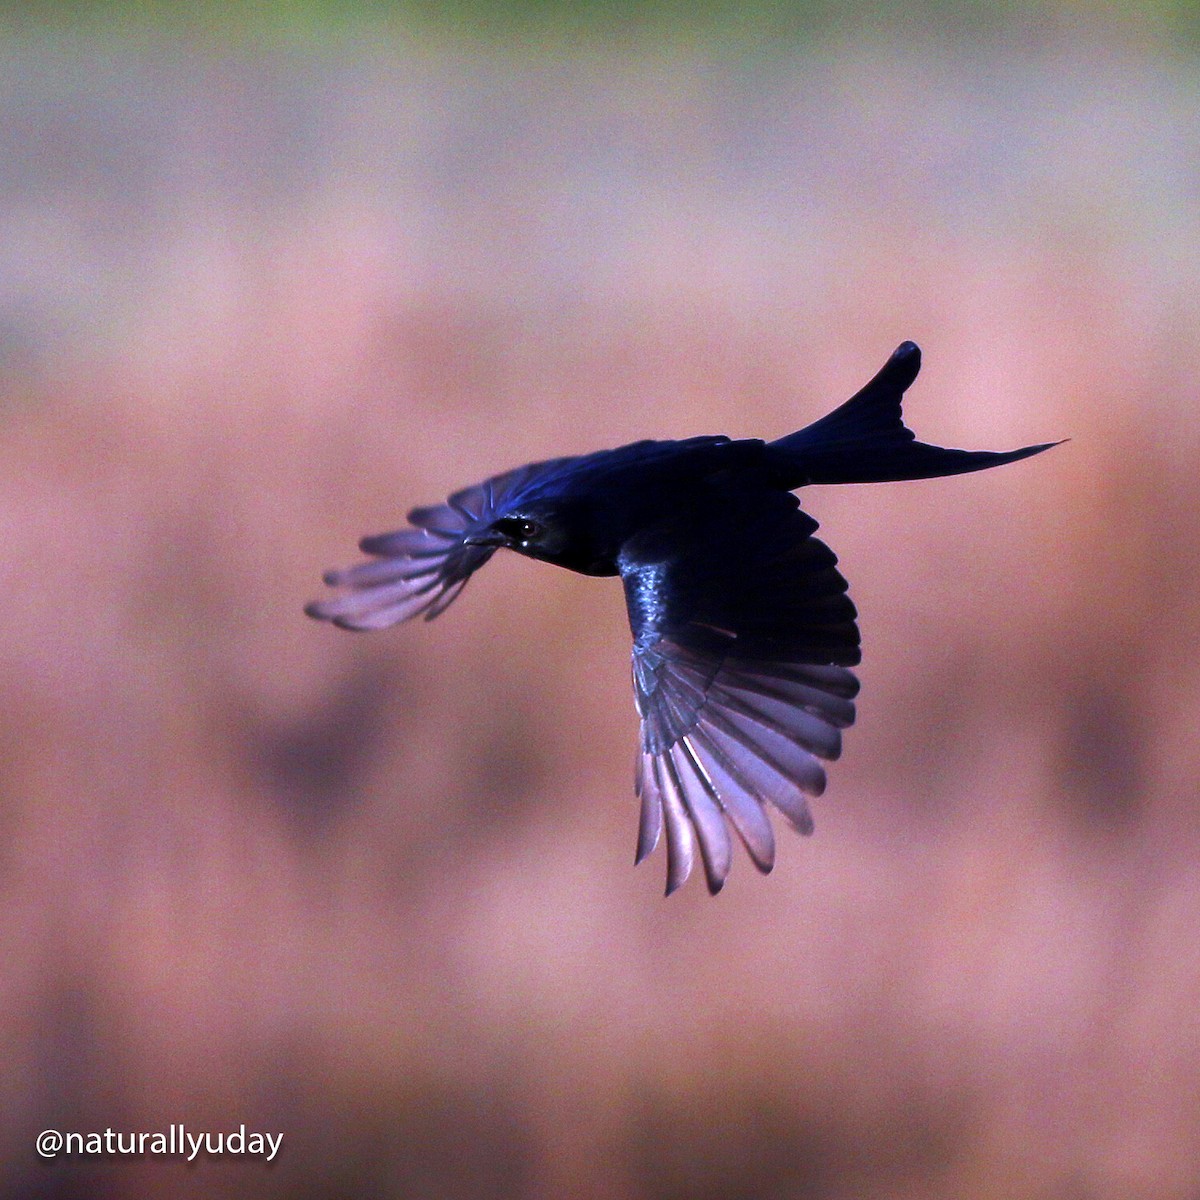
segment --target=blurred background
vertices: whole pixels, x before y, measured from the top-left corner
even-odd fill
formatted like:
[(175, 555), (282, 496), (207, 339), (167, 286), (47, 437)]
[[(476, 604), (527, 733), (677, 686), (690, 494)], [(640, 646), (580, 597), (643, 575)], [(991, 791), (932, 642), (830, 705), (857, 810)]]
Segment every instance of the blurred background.
[[(7, 5), (0, 14), (0, 567), (5, 613), (0, 641), (0, 1194), (16, 1197), (610, 1197), (622, 1200), (1200, 1197), (1200, 887), (1197, 453), (1200, 449), (1200, 63), (1195, 6), (1036, 1), (1021, 5), (549, 4), (354, 5)], [(806, 840), (782, 832), (776, 872), (761, 878), (743, 855), (718, 899), (697, 880), (665, 902), (663, 852), (635, 871), (634, 715), (621, 587), (500, 555), (439, 621), (356, 637), (304, 619), (324, 568), (354, 561), (358, 536), (399, 526), (408, 508), (530, 459), (700, 433), (779, 437), (853, 393), (906, 337), (926, 353), (906, 410), (919, 436), (946, 445), (1000, 449), (1067, 436), (1072, 441), (1037, 460), (961, 479), (804, 492), (851, 584), (865, 642), (859, 715)], [(172, 1124), (283, 1133), (274, 1164), (235, 1158), (38, 1160), (40, 1129), (155, 1131)]]

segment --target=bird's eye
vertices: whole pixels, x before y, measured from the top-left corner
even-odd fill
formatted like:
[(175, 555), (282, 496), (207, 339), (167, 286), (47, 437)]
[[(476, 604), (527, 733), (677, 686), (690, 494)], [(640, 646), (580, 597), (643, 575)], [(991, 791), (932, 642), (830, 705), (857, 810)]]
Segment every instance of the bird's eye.
[(524, 542), (538, 537), (542, 532), (540, 524), (526, 518), (514, 517), (506, 517), (494, 522), (494, 528), (507, 537)]

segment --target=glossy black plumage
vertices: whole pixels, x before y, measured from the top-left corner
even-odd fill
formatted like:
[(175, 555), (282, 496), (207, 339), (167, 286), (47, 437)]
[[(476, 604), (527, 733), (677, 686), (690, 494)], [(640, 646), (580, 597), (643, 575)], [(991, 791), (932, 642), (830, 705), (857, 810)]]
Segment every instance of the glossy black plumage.
[(687, 880), (699, 851), (711, 892), (719, 891), (732, 865), (732, 832), (764, 873), (772, 868), (776, 846), (765, 806), (772, 805), (802, 834), (814, 828), (807, 801), (826, 787), (823, 762), (841, 754), (841, 730), (853, 724), (858, 681), (850, 669), (861, 659), (856, 614), (832, 552), (814, 536), (818, 523), (801, 511), (792, 490), (811, 483), (870, 482), (931, 477), (980, 470), (1037, 454), (1055, 442), (1002, 453), (955, 450), (919, 443), (902, 421), (901, 396), (920, 370), (920, 351), (906, 341), (862, 391), (822, 420), (774, 442), (701, 436), (683, 441), (643, 441), (609, 451), (530, 464), (453, 494), (445, 504), (411, 510), (409, 528), (361, 540), (371, 560), (324, 576), (342, 595), (308, 605), (308, 614), (348, 629), (379, 629), (420, 614), (432, 620), (456, 598), (470, 576), (501, 547), (586, 574), (622, 576), (633, 637), (633, 682), (642, 729), (635, 784), (641, 802), (637, 862), (667, 835), (668, 894)]

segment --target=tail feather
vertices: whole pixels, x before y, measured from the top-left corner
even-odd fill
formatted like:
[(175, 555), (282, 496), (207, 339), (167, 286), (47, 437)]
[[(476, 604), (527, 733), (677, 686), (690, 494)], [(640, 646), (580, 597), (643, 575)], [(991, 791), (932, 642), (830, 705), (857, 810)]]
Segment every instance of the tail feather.
[(918, 442), (913, 432), (904, 425), (901, 404), (903, 394), (919, 373), (921, 357), (915, 342), (902, 342), (875, 377), (852, 398), (820, 420), (795, 433), (768, 444), (767, 454), (791, 490), (808, 484), (884, 482), (937, 477), (982, 470), (1032, 456), (1060, 443), (1050, 442), (1005, 452), (955, 450)]

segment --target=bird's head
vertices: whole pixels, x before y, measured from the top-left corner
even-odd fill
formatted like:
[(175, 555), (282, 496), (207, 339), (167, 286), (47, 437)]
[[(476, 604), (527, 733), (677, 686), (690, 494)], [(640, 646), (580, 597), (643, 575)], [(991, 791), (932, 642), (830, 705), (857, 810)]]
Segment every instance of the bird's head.
[(597, 562), (597, 555), (584, 513), (570, 506), (544, 501), (533, 501), (514, 507), (465, 537), (464, 542), (468, 545), (511, 549), (527, 557), (551, 563), (587, 574), (606, 574), (611, 572)]
[(564, 546), (566, 539), (564, 524), (555, 510), (544, 504), (526, 504), (508, 511), (467, 534), (463, 541), (468, 545), (511, 549), (531, 557), (549, 557)]

